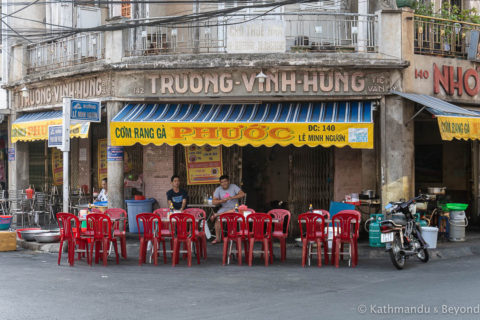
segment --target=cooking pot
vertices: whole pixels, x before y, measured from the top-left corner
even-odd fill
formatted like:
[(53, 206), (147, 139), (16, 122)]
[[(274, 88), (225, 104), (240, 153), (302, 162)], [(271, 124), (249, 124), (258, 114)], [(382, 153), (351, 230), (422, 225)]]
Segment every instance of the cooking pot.
[(428, 187), (428, 194), (442, 195), (446, 195), (445, 194), (446, 187)]
[(41, 243), (45, 243), (58, 242), (60, 239), (60, 233), (54, 232), (48, 232), (44, 233), (36, 234), (34, 237), (37, 242)]
[(374, 190), (364, 190), (363, 192), (362, 190), (362, 195), (368, 197), (370, 199), (376, 198), (375, 197), (376, 195)]
[(35, 241), (35, 235), (51, 232), (48, 230), (23, 230), (25, 231), (21, 231), (21, 238), (25, 240), (26, 241)]

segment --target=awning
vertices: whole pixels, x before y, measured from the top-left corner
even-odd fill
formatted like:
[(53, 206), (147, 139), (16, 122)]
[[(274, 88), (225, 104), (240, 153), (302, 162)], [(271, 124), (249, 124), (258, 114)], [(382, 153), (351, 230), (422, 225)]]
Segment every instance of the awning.
[[(469, 110), (452, 104), (440, 99), (426, 95), (397, 92), (396, 90), (391, 92), (422, 105), (437, 118), (439, 129), (442, 139), (449, 141), (453, 139), (474, 140), (480, 140), (480, 112)], [(422, 108), (414, 117), (424, 109)]]
[[(63, 123), (62, 116), (62, 111), (47, 111), (49, 112), (30, 113), (23, 115), (14, 121), (12, 125), (11, 138), (12, 143), (19, 141), (48, 140), (48, 125), (60, 125)], [(71, 125), (70, 137), (87, 138), (89, 129), (90, 123), (84, 123), (82, 124), (75, 124)]]
[(152, 143), (158, 145), (166, 144), (171, 145), (181, 144), (187, 146), (193, 144), (197, 145), (226, 146), (237, 145), (268, 146), (279, 145), (341, 147), (348, 145), (354, 148), (373, 148), (373, 124), (372, 105), (370, 101), (348, 101), (343, 102), (281, 103), (247, 104), (128, 104), (117, 114), (110, 124), (112, 146), (127, 146), (139, 143), (146, 145)]

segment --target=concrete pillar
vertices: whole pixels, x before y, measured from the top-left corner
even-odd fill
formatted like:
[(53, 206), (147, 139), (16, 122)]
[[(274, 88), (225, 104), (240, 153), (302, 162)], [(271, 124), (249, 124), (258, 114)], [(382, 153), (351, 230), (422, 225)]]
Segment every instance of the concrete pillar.
[(9, 69), (8, 71), (9, 77), (8, 81), (13, 82), (23, 80), (27, 73), (28, 57), (27, 46), (22, 44), (18, 44), (13, 46), (11, 50), (12, 54), (11, 59), (9, 59)]
[(472, 141), (472, 190), (473, 208), (471, 208), (473, 222), (478, 223), (480, 220), (480, 161), (480, 150), (478, 141)]
[(400, 199), (408, 199), (414, 196), (414, 125), (413, 121), (406, 123), (414, 114), (414, 104), (397, 96), (388, 96), (382, 99), (380, 112), (381, 148), (381, 175), (382, 197), (382, 206), (386, 205), (389, 201), (397, 201)]
[(9, 117), (8, 130), (8, 148), (14, 150), (15, 155), (15, 159), (12, 161), (8, 160), (8, 190), (26, 189), (29, 184), (29, 155), (28, 142), (21, 142), (11, 143), (11, 125), (15, 120), (17, 115), (13, 114)]
[(358, 52), (366, 52), (367, 50), (368, 38), (368, 22), (367, 18), (368, 10), (368, 1), (359, 1), (358, 4), (358, 15), (359, 13), (358, 22), (358, 29), (357, 27), (358, 36), (357, 40)]
[[(123, 159), (120, 161), (107, 161), (107, 168), (108, 190), (108, 204), (109, 208), (124, 208), (124, 172)], [(108, 126), (107, 130), (108, 142), (108, 146), (111, 146), (110, 124), (115, 115), (120, 111), (123, 106), (122, 102), (106, 102), (107, 112), (107, 120)]]
[[(123, 34), (123, 30), (116, 30), (112, 31), (105, 31), (105, 61), (108, 63), (114, 63), (121, 62), (124, 55), (124, 48), (125, 48), (123, 40), (124, 39)], [(121, 19), (114, 20), (121, 22)]]

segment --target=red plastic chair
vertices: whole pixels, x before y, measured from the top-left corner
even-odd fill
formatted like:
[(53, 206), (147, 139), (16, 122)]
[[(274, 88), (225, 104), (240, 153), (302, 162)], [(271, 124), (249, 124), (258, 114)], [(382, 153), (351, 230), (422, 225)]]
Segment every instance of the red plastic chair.
[(273, 262), (272, 243), (271, 239), (272, 221), (272, 217), (267, 214), (263, 213), (253, 213), (247, 216), (246, 222), (248, 226), (251, 221), (251, 228), (248, 233), (249, 241), (249, 247), (248, 251), (249, 257), (249, 266), (252, 266), (253, 258), (253, 250), (255, 242), (262, 242), (262, 247), (263, 253), (265, 260), (265, 266), (268, 266), (270, 260), (271, 264)]
[[(196, 240), (195, 235), (196, 226), (195, 217), (190, 214), (180, 213), (170, 214), (170, 224), (172, 232), (173, 242), (173, 248), (172, 267), (179, 263), (180, 247), (180, 243), (184, 243), (187, 252), (188, 266), (191, 267), (192, 261), (192, 245), (195, 244), (196, 246), (197, 252), (199, 252), (199, 244)], [(197, 261), (200, 265), (200, 255), (197, 255)]]
[[(318, 267), (322, 267), (321, 254), (321, 247), (323, 244), (324, 254), (324, 259), (328, 260), (328, 232), (329, 231), (325, 232), (325, 219), (323, 215), (318, 213), (309, 212), (298, 215), (298, 219), (299, 225), (302, 244), (302, 267), (305, 267), (307, 258), (307, 254), (310, 260), (311, 245), (315, 242), (317, 246), (317, 251)], [(305, 229), (304, 231), (303, 223), (305, 223)]]
[[(224, 213), (220, 215), (221, 232), (223, 240), (223, 258), (222, 262), (224, 266), (226, 262), (229, 264), (231, 252), (231, 244), (236, 243), (237, 252), (238, 258), (238, 265), (242, 265), (242, 240), (244, 243), (245, 258), (247, 259), (248, 255), (248, 247), (247, 240), (248, 236), (246, 232), (245, 233), (246, 227), (245, 219), (243, 215), (239, 213)], [(224, 223), (227, 229), (224, 231)], [(229, 243), (230, 245), (230, 249), (228, 249)]]
[[(275, 219), (279, 221), (274, 223), (274, 229), (272, 234), (272, 238), (280, 240), (281, 256), (281, 260), (283, 263), (286, 259), (286, 240), (288, 236), (289, 225), (291, 217), (291, 213), (287, 210), (281, 209), (273, 209), (267, 213)], [(285, 218), (287, 218), (286, 227), (285, 224)]]
[(195, 217), (196, 221), (200, 221), (200, 225), (201, 225), (200, 229), (195, 229), (196, 235), (196, 240), (199, 242), (200, 250), (199, 254), (206, 260), (207, 258), (207, 240), (205, 232), (206, 224), (206, 214), (204, 210), (199, 208), (188, 208), (183, 211), (183, 213), (191, 214)]
[[(126, 232), (126, 222), (128, 218), (127, 212), (123, 209), (119, 208), (109, 208), (104, 213), (109, 216), (113, 221), (114, 219), (113, 226), (113, 236), (120, 240), (121, 256), (125, 259), (127, 259)], [(119, 221), (122, 220), (124, 221)]]
[(79, 260), (81, 255), (80, 250), (87, 253), (87, 261), (89, 261), (88, 248), (88, 240), (80, 236), (80, 222), (78, 218), (74, 215), (70, 213), (60, 212), (56, 214), (60, 230), (60, 243), (58, 259), (58, 265), (60, 265), (63, 245), (64, 241), (67, 241), (68, 245), (68, 261), (71, 267), (74, 265), (76, 247), (79, 246), (79, 248), (77, 251), (79, 255)]
[(87, 214), (87, 233), (92, 243), (90, 249), (90, 264), (92, 264), (93, 252), (95, 246), (95, 263), (99, 263), (99, 257), (100, 249), (102, 249), (103, 261), (104, 266), (108, 265), (107, 264), (107, 260), (109, 248), (110, 243), (113, 243), (116, 257), (116, 263), (119, 264), (119, 257), (118, 252), (117, 241), (115, 237), (112, 237), (112, 223), (110, 218), (108, 215), (95, 213)]
[(312, 212), (315, 213), (320, 214), (326, 219), (324, 220), (330, 219), (330, 214), (327, 210), (321, 209), (313, 209)]
[(343, 251), (343, 244), (349, 244), (349, 251), (350, 259), (352, 263), (352, 267), (356, 266), (358, 262), (358, 250), (357, 241), (359, 234), (359, 229), (361, 216), (359, 212), (354, 210), (343, 210), (336, 214), (332, 219), (333, 229), (333, 235), (332, 258), (337, 268), (339, 267), (339, 263), (340, 255), (346, 254)]
[(167, 261), (165, 244), (165, 240), (161, 236), (158, 230), (160, 223), (160, 219), (158, 215), (151, 213), (141, 213), (136, 216), (136, 219), (138, 230), (142, 229), (139, 225), (143, 224), (143, 234), (139, 234), (140, 245), (139, 254), (139, 266), (146, 262), (146, 254), (148, 241), (152, 241), (153, 249), (154, 264), (158, 266), (158, 251), (159, 243), (162, 242), (163, 248), (163, 257), (165, 265)]
[(161, 220), (164, 220), (169, 219), (170, 209), (168, 208), (162, 208), (155, 210), (153, 213), (159, 216), (161, 221), (160, 228), (160, 234), (163, 239), (168, 238), (170, 238), (170, 249), (173, 250), (173, 242), (172, 233), (170, 229), (170, 222), (164, 221)]
[[(326, 250), (328, 253), (328, 243), (329, 231), (328, 226), (329, 228), (329, 223), (325, 223), (325, 229), (323, 232), (320, 230), (320, 227), (317, 223), (319, 235), (321, 236), (324, 231), (325, 235), (325, 240), (324, 245), (327, 250)], [(324, 218), (326, 220), (330, 220), (330, 214), (327, 210), (321, 209), (313, 209), (312, 212), (314, 213), (321, 214)], [(328, 254), (324, 255), (324, 262), (325, 264), (329, 264), (329, 256)], [(332, 262), (333, 260), (333, 255), (332, 257)]]
[[(356, 230), (356, 235), (357, 241), (354, 242), (355, 246), (355, 265), (358, 265), (358, 241), (360, 229), (360, 226), (362, 217), (360, 212), (355, 210), (343, 210), (339, 212), (354, 214), (358, 217), (358, 222), (359, 226)], [(343, 243), (341, 246), (341, 250), (343, 251)], [(344, 256), (339, 257), (342, 259), (343, 257)]]

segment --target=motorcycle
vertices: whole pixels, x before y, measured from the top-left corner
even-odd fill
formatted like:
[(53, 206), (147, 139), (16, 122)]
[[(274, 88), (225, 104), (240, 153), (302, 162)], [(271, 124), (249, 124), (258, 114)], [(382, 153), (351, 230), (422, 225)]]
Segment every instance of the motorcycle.
[(421, 195), (410, 200), (402, 202), (389, 203), (386, 207), (387, 211), (386, 219), (380, 223), (381, 237), (381, 242), (386, 244), (386, 250), (389, 254), (393, 265), (398, 269), (403, 269), (405, 265), (406, 259), (412, 256), (416, 256), (421, 262), (427, 263), (429, 259), (428, 245), (422, 237), (419, 224), (415, 220), (416, 207), (415, 203), (419, 200), (427, 200), (427, 195)]

